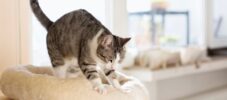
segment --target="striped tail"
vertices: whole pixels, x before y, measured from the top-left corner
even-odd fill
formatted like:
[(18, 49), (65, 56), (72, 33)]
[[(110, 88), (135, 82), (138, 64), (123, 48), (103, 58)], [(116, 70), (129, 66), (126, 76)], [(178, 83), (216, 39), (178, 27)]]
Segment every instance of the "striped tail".
[(48, 30), (49, 28), (53, 23), (44, 13), (40, 7), (38, 1), (36, 0), (30, 0), (30, 4), (33, 12), (42, 25)]

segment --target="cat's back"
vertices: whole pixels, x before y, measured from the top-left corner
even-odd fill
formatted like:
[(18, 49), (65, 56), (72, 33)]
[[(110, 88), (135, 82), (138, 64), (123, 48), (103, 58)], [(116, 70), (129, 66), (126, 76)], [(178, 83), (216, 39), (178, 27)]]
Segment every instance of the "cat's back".
[(53, 26), (58, 27), (56, 26), (60, 26), (62, 29), (62, 27), (74, 29), (77, 28), (82, 28), (90, 24), (97, 25), (101, 25), (101, 24), (92, 14), (87, 11), (83, 9), (78, 9), (80, 10), (75, 10), (66, 14), (61, 17), (55, 22)]
[(94, 16), (87, 11), (83, 9), (79, 9), (68, 13), (59, 18), (56, 22), (54, 22), (52, 26), (49, 28), (47, 36), (47, 41), (48, 45), (56, 45), (61, 53), (65, 56), (72, 55), (70, 54), (76, 55), (79, 50), (80, 46), (79, 47), (81, 40), (91, 40), (96, 34), (103, 26)]
[[(96, 32), (102, 28), (104, 28), (106, 29), (99, 20), (96, 19), (92, 14), (87, 11), (83, 9), (77, 9), (79, 10), (75, 10), (66, 14), (61, 17), (56, 21), (55, 21), (53, 25), (49, 28), (48, 33), (52, 34), (57, 35), (60, 37), (67, 34), (68, 36), (72, 35), (74, 37), (81, 37), (82, 33), (83, 34), (87, 37), (87, 36), (91, 38), (96, 34)], [(87, 35), (84, 34), (86, 33)]]

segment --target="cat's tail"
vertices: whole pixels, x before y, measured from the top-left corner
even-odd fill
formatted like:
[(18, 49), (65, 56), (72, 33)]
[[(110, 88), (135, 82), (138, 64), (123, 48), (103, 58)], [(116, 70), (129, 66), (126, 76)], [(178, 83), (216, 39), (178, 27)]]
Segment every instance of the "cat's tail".
[(48, 30), (49, 28), (53, 23), (44, 13), (40, 7), (38, 1), (39, 0), (30, 0), (30, 3), (32, 10), (37, 18), (44, 27)]

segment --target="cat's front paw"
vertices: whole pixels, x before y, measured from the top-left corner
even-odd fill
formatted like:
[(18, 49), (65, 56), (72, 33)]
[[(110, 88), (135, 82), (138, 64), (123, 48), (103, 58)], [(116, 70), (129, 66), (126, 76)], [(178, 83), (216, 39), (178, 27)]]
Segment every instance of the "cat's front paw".
[(102, 85), (98, 85), (93, 87), (94, 89), (94, 90), (103, 95), (107, 94), (108, 91), (110, 87), (109, 85), (100, 84)]

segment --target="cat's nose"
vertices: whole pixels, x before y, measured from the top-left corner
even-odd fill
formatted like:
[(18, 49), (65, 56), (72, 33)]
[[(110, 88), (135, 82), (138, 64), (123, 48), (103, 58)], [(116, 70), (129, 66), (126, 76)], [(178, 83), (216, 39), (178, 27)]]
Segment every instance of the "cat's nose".
[(109, 61), (112, 63), (112, 60)]

